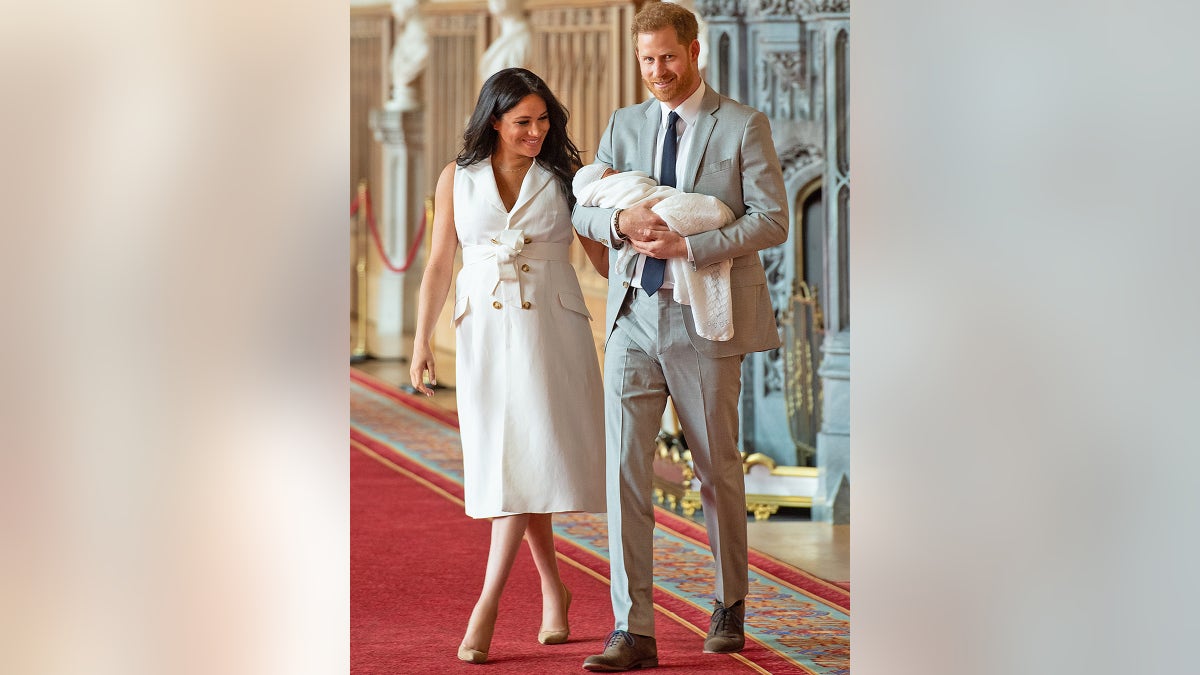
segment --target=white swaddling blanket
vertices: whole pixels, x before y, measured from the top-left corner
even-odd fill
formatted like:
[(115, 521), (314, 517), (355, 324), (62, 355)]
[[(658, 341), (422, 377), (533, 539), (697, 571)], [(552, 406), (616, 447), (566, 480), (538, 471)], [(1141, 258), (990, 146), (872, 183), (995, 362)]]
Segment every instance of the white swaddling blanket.
[[(712, 196), (682, 192), (675, 188), (658, 184), (644, 172), (632, 171), (622, 172), (601, 178), (608, 165), (592, 164), (579, 169), (573, 181), (573, 190), (580, 205), (608, 208), (630, 208), (647, 199), (662, 198), (652, 209), (673, 231), (684, 236), (720, 228), (734, 220), (734, 214), (724, 203)], [(706, 340), (727, 341), (733, 337), (730, 283), (731, 259), (724, 260), (695, 271), (685, 259), (673, 258), (668, 260), (674, 282), (673, 298), (679, 303), (691, 306), (697, 333)], [(618, 250), (617, 266), (633, 264), (637, 254), (629, 245)]]

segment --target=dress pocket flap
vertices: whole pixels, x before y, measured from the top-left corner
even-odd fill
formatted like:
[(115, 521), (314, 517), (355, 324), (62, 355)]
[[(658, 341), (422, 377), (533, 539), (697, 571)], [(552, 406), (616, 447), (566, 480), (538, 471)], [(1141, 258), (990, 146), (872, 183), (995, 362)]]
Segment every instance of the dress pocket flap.
[(582, 297), (572, 294), (564, 292), (559, 292), (558, 297), (561, 305), (567, 309), (578, 313), (586, 317), (590, 320), (592, 317)]
[(469, 296), (465, 295), (457, 299), (454, 307), (452, 321), (457, 322), (467, 312), (469, 303)]

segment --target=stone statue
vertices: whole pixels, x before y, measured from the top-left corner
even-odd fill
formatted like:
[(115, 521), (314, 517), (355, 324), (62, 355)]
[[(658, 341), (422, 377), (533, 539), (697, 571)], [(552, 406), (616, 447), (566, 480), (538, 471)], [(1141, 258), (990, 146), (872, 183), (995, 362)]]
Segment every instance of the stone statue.
[(392, 12), (397, 24), (400, 28), (395, 40), (392, 52), (391, 65), (392, 91), (391, 98), (385, 105), (386, 109), (405, 111), (416, 109), (419, 103), (419, 96), (412, 83), (424, 69), (427, 61), (429, 48), (427, 33), (425, 29), (423, 19), (417, 9), (420, 0), (392, 0)]
[(531, 34), (529, 25), (525, 18), (523, 10), (523, 0), (489, 0), (488, 5), (490, 13), (500, 22), (500, 35), (490, 44), (480, 60), (480, 78), (485, 81), (493, 74), (505, 68), (527, 66), (531, 44)]

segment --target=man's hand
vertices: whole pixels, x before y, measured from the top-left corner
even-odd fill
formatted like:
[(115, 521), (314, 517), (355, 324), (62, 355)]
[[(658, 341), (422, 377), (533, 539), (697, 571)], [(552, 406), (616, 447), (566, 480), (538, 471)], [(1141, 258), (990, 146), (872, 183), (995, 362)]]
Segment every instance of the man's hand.
[(662, 199), (646, 200), (631, 208), (623, 210), (619, 217), (619, 226), (621, 233), (629, 239), (629, 244), (637, 252), (659, 259), (678, 258), (687, 258), (688, 252), (684, 238), (670, 229), (667, 225), (651, 208)]
[(636, 252), (655, 258), (663, 259), (678, 258), (686, 259), (688, 255), (687, 245), (681, 235), (665, 227), (661, 230), (650, 230), (647, 238), (639, 240), (630, 239), (629, 244)]
[(633, 241), (648, 239), (650, 230), (657, 229), (667, 229), (666, 223), (650, 209), (662, 199), (649, 199), (630, 208), (622, 210), (619, 216), (618, 224), (621, 234)]

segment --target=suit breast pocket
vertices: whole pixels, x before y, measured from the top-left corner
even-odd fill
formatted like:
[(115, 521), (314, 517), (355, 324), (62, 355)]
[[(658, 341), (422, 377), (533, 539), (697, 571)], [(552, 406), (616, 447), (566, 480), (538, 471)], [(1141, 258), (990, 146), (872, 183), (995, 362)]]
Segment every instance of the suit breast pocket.
[(713, 162), (707, 163), (701, 167), (699, 177), (703, 178), (714, 174), (729, 170), (733, 165), (733, 159), (729, 158)]

